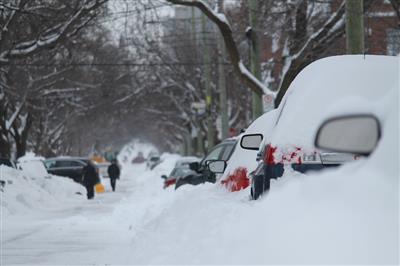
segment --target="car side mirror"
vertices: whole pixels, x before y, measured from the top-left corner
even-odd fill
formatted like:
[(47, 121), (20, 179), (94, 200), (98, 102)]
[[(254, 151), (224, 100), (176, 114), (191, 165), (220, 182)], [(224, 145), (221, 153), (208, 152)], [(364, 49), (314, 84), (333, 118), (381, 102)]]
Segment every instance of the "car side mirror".
[(167, 176), (166, 175), (162, 175), (161, 178), (163, 179), (167, 179)]
[(200, 164), (197, 162), (193, 162), (189, 164), (189, 168), (193, 171), (198, 172), (199, 168), (200, 168)]
[(321, 149), (335, 152), (339, 152), (363, 155), (369, 155), (375, 148), (381, 136), (381, 127), (379, 121), (375, 116), (367, 114), (361, 114), (359, 115), (351, 115), (334, 117), (329, 119), (322, 124), (318, 130), (315, 139), (315, 146)]
[(252, 150), (258, 150), (261, 143), (263, 139), (263, 135), (261, 134), (248, 134), (241, 137), (240, 145), (243, 149)]
[(225, 170), (227, 165), (226, 161), (222, 160), (218, 160), (214, 161), (210, 161), (208, 164), (208, 169), (213, 173), (224, 173)]

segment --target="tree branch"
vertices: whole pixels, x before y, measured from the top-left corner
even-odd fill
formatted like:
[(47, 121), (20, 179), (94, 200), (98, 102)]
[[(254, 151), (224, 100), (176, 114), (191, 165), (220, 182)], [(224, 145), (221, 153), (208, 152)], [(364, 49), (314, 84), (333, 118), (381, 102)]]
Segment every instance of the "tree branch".
[(253, 91), (258, 94), (274, 93), (265, 86), (246, 68), (242, 62), (237, 46), (234, 40), (232, 30), (230, 25), (224, 14), (215, 12), (204, 2), (200, 0), (166, 0), (171, 3), (178, 5), (196, 7), (202, 11), (218, 28), (223, 37), (227, 52), (228, 52), (230, 59), (236, 73), (245, 84)]

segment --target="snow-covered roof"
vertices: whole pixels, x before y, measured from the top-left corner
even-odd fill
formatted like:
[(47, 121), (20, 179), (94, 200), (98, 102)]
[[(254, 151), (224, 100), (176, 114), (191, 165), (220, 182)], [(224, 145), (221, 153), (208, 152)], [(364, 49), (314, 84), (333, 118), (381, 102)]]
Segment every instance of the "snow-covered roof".
[(281, 113), (276, 126), (271, 137), (272, 144), (278, 146), (293, 145), (313, 149), (314, 136), (320, 124), (330, 116), (349, 113), (371, 112), (375, 103), (379, 102), (391, 89), (398, 88), (399, 62), (399, 57), (367, 55), (346, 55), (342, 56), (335, 56), (321, 59), (311, 64), (301, 71), (290, 86), (278, 109)]

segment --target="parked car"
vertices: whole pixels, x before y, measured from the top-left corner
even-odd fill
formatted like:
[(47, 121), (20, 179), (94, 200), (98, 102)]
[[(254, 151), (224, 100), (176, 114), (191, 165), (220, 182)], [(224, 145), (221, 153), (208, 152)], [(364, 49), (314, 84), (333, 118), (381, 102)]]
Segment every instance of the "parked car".
[(172, 185), (175, 185), (177, 180), (180, 178), (183, 178), (191, 174), (197, 174), (192, 170), (189, 168), (190, 163), (199, 162), (199, 158), (195, 157), (184, 157), (182, 158), (176, 162), (175, 166), (171, 172), (168, 176), (164, 175), (162, 177), (164, 180), (164, 186), (162, 187), (166, 188)]
[(161, 163), (161, 159), (159, 155), (150, 155), (147, 160), (147, 161), (146, 165), (148, 169), (153, 170), (157, 165)]
[(17, 162), (17, 167), (24, 172), (29, 176), (33, 178), (44, 178), (51, 179), (51, 176), (47, 170), (45, 166), (44, 161), (42, 157), (37, 157), (25, 156), (20, 158), (19, 158)]
[(8, 158), (0, 158), (0, 165), (4, 165), (9, 167), (14, 168), (16, 169), (17, 167), (14, 161)]
[[(83, 168), (91, 161), (87, 158), (81, 157), (58, 157), (54, 158), (50, 158), (45, 160), (44, 162), (48, 172), (55, 175), (61, 176), (68, 177), (72, 179), (76, 182), (81, 183), (82, 181)], [(98, 167), (97, 170), (98, 172)]]
[(251, 123), (245, 131), (245, 132), (238, 137), (238, 143), (235, 148), (229, 160), (229, 163), (226, 164), (226, 169), (223, 170), (220, 179), (221, 184), (226, 187), (229, 191), (233, 192), (245, 189), (250, 185), (249, 177), (250, 173), (256, 169), (257, 163), (255, 159), (257, 155), (258, 150), (245, 149), (239, 145), (244, 134), (254, 134), (262, 139), (265, 136), (267, 136), (275, 124), (275, 119), (276, 115), (274, 110), (261, 116)]
[[(342, 113), (347, 110), (357, 108), (360, 113), (370, 112), (371, 103), (378, 101), (389, 91), (397, 86), (398, 75), (397, 71), (398, 58), (386, 56), (373, 56), (347, 55), (325, 58), (314, 62), (301, 71), (290, 86), (285, 96), (276, 111), (276, 119), (275, 124), (268, 136), (264, 136), (260, 147), (261, 137), (254, 135), (243, 135), (240, 144), (243, 148), (256, 150), (260, 149), (257, 157), (259, 164), (251, 176), (251, 196), (256, 199), (270, 188), (270, 181), (282, 176), (288, 167), (300, 172), (305, 172), (309, 170), (319, 170), (340, 165), (345, 162), (353, 161), (359, 158), (360, 154), (351, 154), (344, 152), (326, 153), (314, 147), (314, 138), (319, 125), (333, 113)], [(215, 171), (220, 170), (211, 165)]]
[(144, 163), (146, 161), (144, 157), (142, 152), (138, 152), (137, 156), (136, 157), (132, 159), (131, 163), (133, 164), (137, 164)]
[(190, 169), (194, 172), (194, 174), (190, 174), (182, 178), (176, 179), (175, 189), (176, 189), (183, 185), (187, 184), (196, 185), (207, 182), (214, 183), (218, 180), (216, 174), (210, 171), (207, 166), (210, 162), (217, 160), (222, 160), (227, 162), (231, 156), (234, 150), (237, 143), (237, 138), (229, 138), (212, 148), (204, 158), (199, 162), (190, 163), (189, 165)]

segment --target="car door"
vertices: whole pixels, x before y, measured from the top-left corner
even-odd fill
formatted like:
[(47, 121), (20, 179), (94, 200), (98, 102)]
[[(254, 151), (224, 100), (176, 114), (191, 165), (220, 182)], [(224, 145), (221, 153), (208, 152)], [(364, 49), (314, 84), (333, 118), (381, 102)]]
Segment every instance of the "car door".
[(85, 165), (84, 162), (77, 160), (72, 160), (68, 163), (70, 164), (69, 169), (70, 174), (73, 179), (77, 182), (81, 182), (82, 181), (83, 169)]

